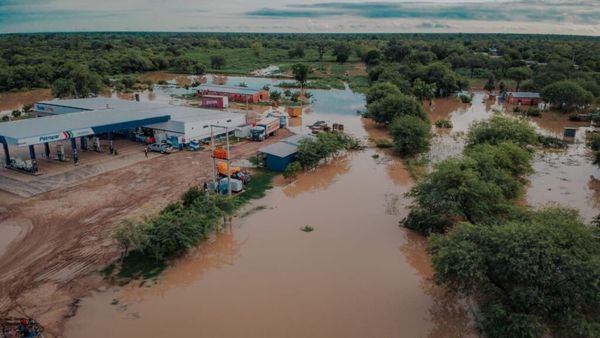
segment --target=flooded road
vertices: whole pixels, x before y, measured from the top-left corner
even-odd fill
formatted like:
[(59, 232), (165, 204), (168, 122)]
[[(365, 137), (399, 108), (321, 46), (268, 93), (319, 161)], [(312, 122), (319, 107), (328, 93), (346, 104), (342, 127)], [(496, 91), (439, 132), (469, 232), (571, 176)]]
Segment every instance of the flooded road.
[[(96, 293), (84, 299), (76, 316), (67, 322), (65, 336), (70, 337), (192, 336), (213, 337), (461, 337), (472, 335), (471, 321), (465, 306), (461, 301), (446, 295), (429, 281), (432, 273), (423, 238), (399, 227), (397, 221), (406, 214), (407, 201), (403, 196), (412, 183), (401, 161), (380, 150), (368, 149), (347, 154), (311, 172), (303, 173), (294, 183), (278, 178), (273, 189), (262, 199), (256, 201), (235, 219), (231, 228), (215, 236), (165, 271), (156, 281), (144, 285), (134, 282), (124, 287)], [(365, 98), (348, 90), (314, 91), (314, 103), (300, 125), (292, 128), (302, 131), (309, 122), (327, 120), (344, 123), (348, 132), (365, 139), (370, 135), (356, 111), (362, 107)], [(299, 229), (308, 225), (316, 229), (308, 234)]]

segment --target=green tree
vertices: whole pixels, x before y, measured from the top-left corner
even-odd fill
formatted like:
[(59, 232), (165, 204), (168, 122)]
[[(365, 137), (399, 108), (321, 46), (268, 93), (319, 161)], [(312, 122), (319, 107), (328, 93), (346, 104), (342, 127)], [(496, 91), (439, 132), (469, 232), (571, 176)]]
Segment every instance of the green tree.
[(414, 200), (407, 217), (402, 220), (400, 224), (423, 234), (438, 233), (443, 233), (458, 221), (486, 222), (495, 217), (505, 209), (506, 201), (500, 187), (491, 182), (485, 181), (478, 170), (476, 161), (467, 157), (462, 159), (456, 158), (451, 158), (437, 164), (432, 172), (414, 186), (407, 195)]
[(389, 95), (368, 105), (368, 116), (378, 123), (390, 123), (396, 116), (412, 115), (426, 121), (428, 120), (428, 115), (424, 110), (421, 103), (416, 98), (402, 94), (398, 95)]
[(430, 124), (425, 120), (417, 116), (411, 115), (401, 115), (393, 119), (389, 129), (394, 141), (394, 151), (401, 156), (412, 156), (426, 151), (429, 149), (431, 137), (432, 137)]
[(125, 258), (130, 251), (142, 249), (148, 243), (148, 238), (145, 226), (143, 223), (136, 223), (128, 220), (124, 220), (115, 226), (113, 234), (113, 238), (117, 243), (121, 251), (121, 260)]
[(521, 194), (524, 188), (526, 181), (526, 175), (532, 174), (533, 170), (531, 166), (532, 154), (527, 150), (511, 142), (503, 142), (497, 145), (485, 144), (480, 144), (470, 147), (466, 150), (464, 155), (475, 161), (476, 170), (481, 174), (481, 178), (487, 182), (491, 182), (500, 188), (505, 199), (510, 200), (518, 198)]
[(515, 80), (517, 84), (516, 89), (517, 93), (520, 89), (520, 86), (521, 82), (525, 80), (530, 79), (533, 73), (532, 72), (528, 67), (522, 66), (524, 67), (517, 67), (509, 68), (507, 72), (508, 79), (509, 78)]
[(413, 84), (413, 92), (415, 96), (421, 100), (426, 100), (431, 102), (431, 101), (435, 96), (436, 92), (436, 88), (435, 84), (429, 84), (425, 82), (420, 79), (416, 79)]
[(337, 43), (333, 50), (333, 53), (336, 57), (336, 61), (340, 63), (344, 63), (347, 62), (352, 52), (352, 50), (351, 46), (347, 43)]
[(310, 69), (308, 65), (297, 63), (292, 66), (292, 71), (294, 75), (294, 78), (300, 83), (302, 87), (304, 86), (308, 78), (308, 75), (310, 71)]
[(492, 227), (465, 223), (459, 224), (446, 235), (432, 236), (430, 248), (436, 281), (452, 290), (473, 296), (478, 299), (483, 317), (483, 328), (487, 337), (541, 337), (545, 336), (566, 337), (596, 337), (600, 335), (600, 243), (591, 228), (582, 223), (576, 211), (562, 208), (549, 208), (527, 214), (519, 220)]
[(374, 66), (380, 63), (382, 58), (382, 53), (377, 49), (372, 49), (367, 52), (363, 57), (363, 63), (364, 61), (367, 66)]
[(271, 101), (279, 101), (281, 98), (282, 94), (281, 92), (276, 90), (273, 90), (269, 92), (269, 97)]
[(537, 134), (534, 126), (526, 120), (522, 119), (499, 115), (493, 115), (490, 119), (476, 122), (472, 124), (467, 135), (467, 147), (479, 144), (489, 144), (496, 145), (506, 141), (510, 141), (522, 147), (537, 144)]
[(211, 65), (213, 69), (219, 69), (223, 68), (226, 64), (226, 60), (224, 56), (220, 55), (214, 55), (210, 57), (211, 61)]
[(484, 90), (488, 91), (490, 93), (495, 90), (496, 87), (495, 80), (493, 77), (489, 77), (487, 81), (484, 86)]
[(298, 162), (294, 161), (296, 162), (293, 162), (288, 165), (283, 173), (283, 175), (285, 179), (292, 179), (290, 180), (296, 179), (299, 173), (300, 173), (302, 169), (302, 165)]
[(68, 97), (73, 95), (75, 91), (75, 86), (72, 80), (68, 79), (57, 79), (52, 85), (52, 95), (59, 98), (63, 98)]
[(577, 83), (570, 81), (560, 81), (542, 88), (541, 94), (542, 98), (549, 103), (562, 109), (571, 109), (589, 104), (593, 102), (593, 95), (588, 91), (584, 89)]
[(305, 55), (305, 49), (303, 44), (299, 43), (296, 43), (288, 52), (288, 56), (291, 58), (303, 58)]
[(367, 104), (375, 102), (384, 98), (389, 95), (401, 95), (401, 93), (397, 86), (389, 82), (384, 82), (378, 81), (368, 89), (366, 96), (366, 100)]
[(261, 55), (263, 47), (262, 43), (260, 41), (256, 41), (251, 44), (251, 47), (255, 56), (259, 57)]
[(319, 61), (321, 61), (322, 63), (324, 55), (328, 46), (328, 42), (323, 40), (319, 40), (316, 44), (319, 57)]
[(437, 91), (436, 96), (440, 96), (445, 97), (461, 89), (461, 78), (445, 63), (436, 62), (426, 66), (422, 66), (417, 69), (416, 76), (427, 83), (436, 85)]

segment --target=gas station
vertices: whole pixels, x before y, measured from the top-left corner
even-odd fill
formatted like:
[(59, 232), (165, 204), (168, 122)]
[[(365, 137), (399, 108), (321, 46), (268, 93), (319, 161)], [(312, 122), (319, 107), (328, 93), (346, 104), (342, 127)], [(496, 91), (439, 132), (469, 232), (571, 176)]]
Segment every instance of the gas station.
[[(109, 144), (109, 152), (112, 153), (113, 148), (112, 137), (115, 132), (137, 128), (153, 124), (166, 122), (170, 120), (171, 116), (160, 110), (142, 110), (136, 111), (121, 109), (107, 109), (100, 112), (92, 110), (88, 111), (72, 112), (65, 114), (54, 115), (16, 121), (0, 123), (0, 139), (4, 152), (4, 164), (6, 168), (37, 175), (38, 169), (38, 164), (35, 146), (43, 143), (43, 156), (48, 159), (52, 158), (50, 143), (57, 143), (56, 150), (57, 160), (64, 160), (64, 143), (70, 144), (72, 159), (76, 165), (79, 161), (77, 141), (79, 139), (79, 148), (86, 151), (89, 147), (89, 138), (94, 137), (93, 147), (100, 147), (97, 135), (105, 134)], [(29, 160), (24, 160), (10, 156), (12, 147), (22, 148), (27, 147), (29, 151)]]

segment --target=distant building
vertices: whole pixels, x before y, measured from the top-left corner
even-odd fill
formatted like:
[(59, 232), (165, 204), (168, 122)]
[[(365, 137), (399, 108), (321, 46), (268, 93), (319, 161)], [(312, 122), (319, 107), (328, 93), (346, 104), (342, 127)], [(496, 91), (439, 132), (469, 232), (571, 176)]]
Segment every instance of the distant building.
[(211, 86), (203, 85), (198, 89), (197, 94), (200, 96), (210, 95), (211, 96), (224, 96), (228, 97), (229, 101), (246, 103), (244, 102), (252, 103), (265, 102), (269, 100), (269, 91), (262, 89), (252, 89), (244, 87)]
[(519, 105), (517, 104), (526, 105), (538, 105), (541, 100), (540, 94), (536, 92), (507, 92), (505, 96), (505, 101), (510, 104)]

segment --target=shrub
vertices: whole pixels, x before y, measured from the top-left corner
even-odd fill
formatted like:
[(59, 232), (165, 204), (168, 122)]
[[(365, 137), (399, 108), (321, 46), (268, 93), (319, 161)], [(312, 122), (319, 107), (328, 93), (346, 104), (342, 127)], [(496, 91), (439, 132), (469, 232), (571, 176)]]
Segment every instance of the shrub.
[(394, 151), (403, 156), (412, 156), (428, 150), (430, 145), (430, 141), (432, 136), (431, 131), (431, 127), (429, 123), (416, 116), (408, 115), (400, 116), (395, 118), (390, 126), (390, 132), (394, 139)]
[(426, 121), (428, 120), (428, 115), (424, 110), (421, 103), (416, 98), (402, 94), (398, 94), (394, 95), (389, 95), (368, 105), (368, 116), (378, 123), (390, 123), (395, 117), (409, 115), (415, 116)]
[(302, 165), (298, 162), (294, 161), (296, 162), (293, 162), (288, 165), (283, 173), (284, 178), (289, 179), (295, 179), (301, 171), (302, 169)]
[(469, 104), (473, 103), (472, 102), (472, 96), (463, 94), (462, 93), (459, 97), (462, 103)]
[(378, 139), (374, 141), (374, 142), (377, 148), (381, 148), (383, 149), (387, 148), (391, 148), (395, 145), (390, 141), (385, 139)]
[(524, 146), (537, 144), (537, 134), (534, 127), (526, 120), (499, 115), (495, 115), (488, 120), (476, 122), (470, 127), (467, 137), (467, 146), (471, 146), (484, 143), (497, 144), (506, 141), (511, 141), (520, 146)]
[(453, 128), (453, 126), (452, 122), (448, 119), (441, 119), (435, 122), (435, 126), (438, 128)]

